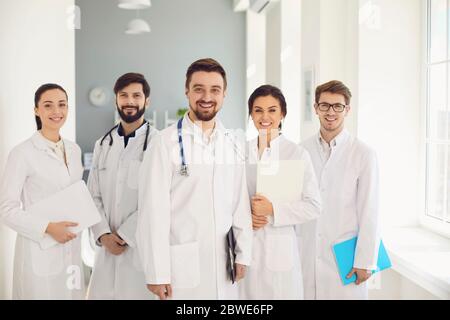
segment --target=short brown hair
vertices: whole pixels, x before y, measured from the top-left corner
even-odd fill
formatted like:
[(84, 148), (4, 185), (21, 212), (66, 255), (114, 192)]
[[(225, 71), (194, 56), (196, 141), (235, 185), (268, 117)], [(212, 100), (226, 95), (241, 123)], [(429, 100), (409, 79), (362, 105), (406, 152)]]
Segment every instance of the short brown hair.
[(121, 90), (129, 85), (133, 83), (139, 83), (142, 85), (145, 98), (148, 98), (150, 94), (150, 87), (144, 76), (142, 75), (143, 74), (130, 72), (123, 75), (118, 78), (115, 84), (114, 89), (114, 93), (116, 94)]
[(221, 65), (215, 60), (211, 58), (205, 58), (196, 61), (192, 63), (189, 67), (187, 71), (186, 76), (185, 88), (188, 89), (192, 76), (192, 74), (199, 71), (210, 72), (215, 72), (219, 73), (222, 77), (224, 82), (224, 90), (226, 89), (227, 85), (226, 75), (225, 71)]
[(329, 92), (335, 94), (339, 94), (344, 96), (346, 105), (349, 105), (352, 96), (351, 92), (348, 87), (344, 85), (341, 81), (336, 80), (332, 80), (317, 87), (315, 93), (315, 103), (319, 103), (320, 98), (321, 94), (325, 92)]

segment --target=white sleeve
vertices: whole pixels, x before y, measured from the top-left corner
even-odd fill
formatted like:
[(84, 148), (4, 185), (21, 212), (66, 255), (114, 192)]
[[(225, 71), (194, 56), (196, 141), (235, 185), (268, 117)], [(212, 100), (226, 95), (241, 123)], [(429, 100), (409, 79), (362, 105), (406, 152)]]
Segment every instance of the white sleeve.
[(238, 164), (236, 169), (237, 173), (237, 177), (235, 181), (235, 191), (233, 201), (233, 223), (232, 225), (236, 243), (235, 251), (236, 255), (236, 263), (249, 266), (252, 258), (252, 247), (253, 233), (251, 215), (250, 199), (249, 199), (248, 194), (245, 169), (245, 164)]
[(303, 186), (301, 198), (295, 201), (287, 202), (272, 201), (274, 221), (274, 226), (276, 227), (300, 224), (304, 223), (317, 218), (320, 214), (321, 208), (321, 202), (318, 184), (310, 156), (308, 152), (304, 149), (302, 156), (302, 161), (304, 161), (305, 167), (303, 182)]
[(100, 187), (99, 182), (99, 159), (101, 151), (102, 146), (97, 142), (94, 149), (93, 160), (87, 183), (88, 188), (101, 217), (101, 221), (95, 225), (90, 228), (93, 235), (95, 241), (97, 245), (101, 245), (98, 240), (100, 236), (106, 233), (111, 233), (111, 230), (107, 220), (106, 214), (104, 209)]
[(151, 141), (149, 150), (145, 155), (140, 171), (138, 210), (138, 216), (136, 238), (136, 243), (143, 267), (147, 284), (167, 284), (171, 283), (170, 239), (171, 208), (170, 203), (170, 191), (172, 176), (171, 160), (168, 152), (162, 140), (162, 136), (158, 134)]
[(136, 212), (131, 213), (127, 218), (120, 226), (117, 231), (118, 235), (127, 243), (127, 245), (133, 248), (136, 247), (136, 237), (135, 239), (137, 225), (138, 221), (138, 211), (134, 211)]
[(377, 269), (377, 260), (380, 241), (379, 230), (379, 190), (378, 167), (376, 155), (373, 151), (369, 151), (365, 156), (360, 175), (358, 179), (357, 196), (357, 210), (359, 229), (355, 255), (354, 268), (373, 270)]
[(0, 187), (0, 215), (1, 221), (21, 235), (37, 242), (43, 239), (45, 235), (45, 231), (50, 221), (46, 219), (28, 214), (25, 210), (22, 209), (21, 195), (29, 173), (29, 168), (26, 162), (26, 156), (18, 150), (14, 148), (9, 155)]

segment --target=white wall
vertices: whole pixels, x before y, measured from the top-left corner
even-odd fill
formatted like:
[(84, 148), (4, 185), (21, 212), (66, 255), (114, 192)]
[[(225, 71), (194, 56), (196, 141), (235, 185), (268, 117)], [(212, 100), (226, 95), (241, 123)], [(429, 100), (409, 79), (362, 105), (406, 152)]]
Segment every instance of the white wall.
[[(349, 87), (353, 94), (352, 103), (353, 108), (346, 119), (346, 128), (353, 134), (357, 135), (358, 91), (358, 31), (358, 11), (359, 7), (358, 0), (301, 0), (301, 7), (301, 67), (302, 71), (313, 68), (314, 72), (315, 83), (314, 88), (318, 85), (333, 80), (341, 80)], [(302, 117), (301, 126), (301, 139), (305, 139), (318, 131), (320, 125), (313, 110), (311, 122)], [(302, 105), (301, 115), (305, 115), (304, 96), (302, 91), (301, 101)]]
[(281, 68), (280, 63), (281, 41), (281, 2), (277, 2), (265, 9), (266, 23), (266, 83), (279, 87), (281, 86)]
[[(350, 87), (353, 94), (351, 111), (346, 120), (346, 126), (351, 132), (376, 149), (379, 158), (381, 179), (381, 212), (387, 225), (405, 226), (418, 224), (417, 218), (422, 207), (423, 190), (420, 136), (421, 132), (420, 111), (421, 102), (422, 24), (422, 0), (337, 0), (302, 0), (302, 69), (315, 67), (316, 85), (334, 79), (341, 80)], [(317, 120), (307, 121), (301, 120), (301, 135), (303, 139), (316, 132), (319, 126)]]
[[(34, 93), (38, 86), (47, 82), (54, 82), (60, 84), (67, 90), (69, 97), (69, 117), (62, 133), (67, 138), (75, 140), (75, 83), (74, 30), (68, 26), (71, 14), (66, 12), (69, 7), (74, 4), (74, 0), (15, 0), (13, 1), (1, 1), (0, 6), (0, 40), (2, 51), (0, 62), (0, 170), (2, 173), (8, 154), (12, 147), (31, 136), (35, 130), (33, 107)], [(14, 233), (5, 227), (0, 226), (0, 299), (6, 299), (11, 298)]]
[[(302, 72), (309, 70), (313, 70), (313, 91), (318, 83), (320, 63), (319, 57), (320, 49), (320, 1), (314, 0), (301, 0), (301, 60)], [(303, 92), (305, 89), (302, 82), (301, 105), (301, 119), (300, 130), (301, 140), (305, 139), (316, 133), (320, 125), (314, 112), (313, 105), (310, 106), (310, 119), (306, 119), (305, 114), (308, 112), (304, 109), (308, 107), (304, 102), (306, 98)]]
[[(258, 87), (266, 83), (266, 16), (262, 14), (258, 14), (250, 10), (246, 11), (246, 57), (247, 61), (246, 64), (247, 68), (246, 73), (246, 102), (253, 91)], [(246, 121), (247, 136), (249, 140), (256, 137), (258, 135), (257, 131), (248, 115), (248, 109), (246, 106), (246, 117), (248, 121)]]
[(422, 0), (380, 0), (376, 1), (360, 0), (360, 5), (363, 10), (372, 4), (373, 19), (367, 20), (360, 25), (359, 44), (359, 91), (358, 136), (377, 150), (380, 168), (381, 210), (383, 217), (383, 225), (407, 226), (418, 224), (417, 218), (423, 207), (421, 203), (424, 196), (424, 186), (420, 179), (423, 169), (420, 162), (421, 156), (421, 97), (422, 31)]
[(301, 1), (279, 1), (271, 4), (264, 12), (266, 23), (266, 41), (265, 45), (266, 67), (266, 76), (265, 83), (273, 85), (278, 87), (282, 90), (287, 102), (287, 116), (283, 124), (283, 134), (293, 141), (300, 142), (300, 128), (301, 82)]
[(289, 139), (297, 143), (300, 143), (300, 130), (299, 126), (301, 119), (300, 113), (301, 109), (301, 80), (302, 76), (301, 59), (301, 1), (281, 1), (281, 51), (279, 56), (281, 71), (281, 86), (287, 102), (287, 116), (284, 122), (282, 130), (284, 135)]

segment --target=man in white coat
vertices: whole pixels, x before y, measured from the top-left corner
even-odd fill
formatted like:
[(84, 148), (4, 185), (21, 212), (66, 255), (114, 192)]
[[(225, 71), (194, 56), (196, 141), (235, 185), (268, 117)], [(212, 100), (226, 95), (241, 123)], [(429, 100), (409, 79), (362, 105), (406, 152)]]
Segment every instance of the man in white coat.
[[(302, 143), (310, 154), (318, 180), (322, 201), (322, 214), (317, 220), (298, 226), (303, 268), (305, 299), (368, 299), (367, 279), (371, 276), (371, 271), (376, 269), (377, 256), (380, 242), (379, 234), (378, 189), (378, 167), (375, 152), (357, 138), (351, 136), (344, 126), (344, 120), (350, 110), (351, 92), (341, 81), (331, 81), (317, 87), (315, 95), (315, 109), (320, 121), (320, 132)], [(353, 267), (348, 277), (356, 274), (357, 282), (344, 286), (340, 278), (332, 249), (334, 244), (350, 239), (358, 236)]]
[(225, 71), (219, 63), (212, 59), (201, 59), (191, 64), (186, 73), (185, 93), (189, 101), (189, 110), (185, 116), (172, 126), (164, 130), (153, 139), (150, 152), (146, 154), (142, 166), (139, 190), (139, 213), (137, 235), (137, 244), (143, 263), (148, 289), (162, 299), (238, 299), (237, 283), (232, 284), (227, 271), (227, 233), (232, 226), (236, 242), (235, 255), (237, 281), (242, 278), (251, 260), (251, 249), (252, 233), (251, 216), (245, 176), (245, 159), (240, 151), (242, 147), (231, 133), (227, 131), (216, 117), (217, 112), (221, 109), (227, 86)]
[(142, 74), (134, 73), (128, 73), (123, 75), (117, 80), (114, 88), (117, 110), (120, 116), (120, 123), (114, 127), (100, 139), (96, 142), (93, 159), (93, 164), (88, 181), (89, 188), (102, 218), (101, 222), (91, 228), (92, 234), (97, 245), (95, 263), (88, 292), (88, 299), (154, 299), (153, 295), (146, 290), (144, 275), (136, 247), (135, 235), (137, 220), (138, 198), (138, 183), (139, 171), (144, 154), (152, 138), (156, 132), (144, 118), (144, 113), (149, 104), (150, 87)]

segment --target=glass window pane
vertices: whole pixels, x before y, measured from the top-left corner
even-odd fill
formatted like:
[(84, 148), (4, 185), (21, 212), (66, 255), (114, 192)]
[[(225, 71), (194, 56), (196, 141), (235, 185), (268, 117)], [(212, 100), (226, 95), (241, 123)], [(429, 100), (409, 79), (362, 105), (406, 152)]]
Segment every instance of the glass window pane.
[(447, 54), (447, 11), (448, 13), (447, 4), (447, 0), (430, 0), (430, 37), (429, 41), (430, 49), (430, 63), (446, 60)]
[(446, 175), (446, 165), (448, 165), (447, 154), (448, 145), (442, 144), (428, 144), (427, 171), (427, 215), (442, 219), (446, 216), (444, 214), (447, 200), (446, 193), (447, 182), (445, 177)]
[(428, 138), (433, 140), (437, 139), (442, 140), (447, 138), (448, 113), (447, 110), (447, 76), (446, 63), (439, 64), (430, 66), (429, 71), (429, 89), (428, 104), (429, 110), (428, 117), (429, 115), (428, 124)]

